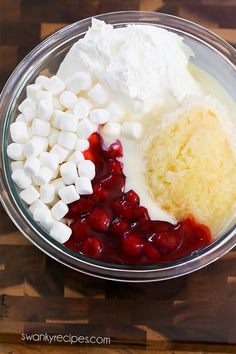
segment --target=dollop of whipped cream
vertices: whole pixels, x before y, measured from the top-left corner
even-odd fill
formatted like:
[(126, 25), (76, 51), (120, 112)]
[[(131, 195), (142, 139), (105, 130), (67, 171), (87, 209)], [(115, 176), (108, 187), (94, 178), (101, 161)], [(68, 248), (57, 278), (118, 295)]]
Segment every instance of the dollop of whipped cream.
[(178, 101), (182, 101), (188, 94), (200, 94), (200, 88), (188, 70), (189, 59), (193, 54), (190, 49), (183, 42), (183, 38), (169, 31), (150, 25), (141, 25), (131, 24), (121, 28), (113, 28), (113, 26), (97, 19), (92, 19), (92, 25), (86, 33), (84, 37), (74, 44), (60, 66), (58, 76), (65, 80), (76, 72), (85, 69), (90, 71), (96, 79), (114, 94), (114, 98), (131, 112), (141, 115), (150, 111), (157, 106), (161, 106), (170, 96)]

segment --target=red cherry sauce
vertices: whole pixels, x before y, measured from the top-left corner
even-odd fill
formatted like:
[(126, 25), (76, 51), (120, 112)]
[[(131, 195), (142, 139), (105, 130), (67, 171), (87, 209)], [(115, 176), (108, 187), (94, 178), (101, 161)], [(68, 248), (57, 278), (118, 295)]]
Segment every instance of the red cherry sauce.
[(86, 159), (92, 160), (96, 167), (96, 176), (92, 182), (94, 194), (81, 196), (80, 200), (70, 204), (67, 218), (71, 219), (72, 236), (65, 244), (68, 248), (86, 256), (108, 262), (123, 264), (152, 264), (180, 259), (210, 244), (211, 240), (211, 234), (208, 227), (197, 223), (192, 216), (174, 226), (167, 222), (150, 220), (147, 209), (140, 205), (138, 194), (133, 191), (124, 192), (125, 178), (120, 158), (124, 155), (119, 140), (112, 144), (107, 151), (103, 149), (103, 142), (100, 134), (94, 133), (90, 138), (90, 147), (84, 154)]

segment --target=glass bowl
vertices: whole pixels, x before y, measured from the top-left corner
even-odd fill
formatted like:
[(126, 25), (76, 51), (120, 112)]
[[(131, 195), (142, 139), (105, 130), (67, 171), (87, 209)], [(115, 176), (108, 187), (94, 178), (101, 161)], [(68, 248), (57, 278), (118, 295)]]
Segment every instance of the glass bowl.
[[(24, 99), (26, 85), (31, 84), (40, 73), (55, 73), (64, 57), (74, 42), (83, 37), (91, 23), (91, 17), (68, 26), (55, 33), (40, 44), (18, 65), (6, 84), (1, 95), (0, 103), (1, 121), (0, 138), (2, 143), (1, 150), (1, 172), (0, 176), (1, 200), (4, 207), (9, 216), (21, 232), (34, 244), (49, 256), (69, 267), (87, 274), (111, 280), (135, 282), (145, 282), (162, 280), (177, 277), (194, 271), (216, 260), (232, 248), (236, 242), (235, 222), (233, 222), (221, 233), (217, 239), (208, 246), (185, 257), (176, 261), (172, 262), (146, 266), (135, 266), (110, 264), (91, 259), (76, 253), (51, 238), (32, 218), (19, 196), (11, 177), (11, 170), (6, 151), (9, 140), (9, 124), (16, 119), (18, 105)], [(221, 83), (236, 102), (236, 51), (227, 43), (219, 37), (200, 26), (188, 21), (170, 15), (148, 12), (128, 11), (103, 14), (95, 17), (119, 27), (125, 26), (130, 23), (147, 24), (164, 28), (181, 35), (186, 43), (191, 47), (195, 54), (194, 63), (212, 75)]]

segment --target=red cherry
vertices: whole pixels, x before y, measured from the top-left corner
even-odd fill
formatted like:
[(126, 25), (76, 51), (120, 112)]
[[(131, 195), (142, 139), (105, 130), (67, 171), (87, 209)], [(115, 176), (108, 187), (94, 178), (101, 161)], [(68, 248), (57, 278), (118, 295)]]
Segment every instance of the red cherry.
[(167, 222), (159, 221), (152, 221), (151, 228), (153, 232), (158, 233), (165, 233), (170, 231), (174, 229), (175, 227), (175, 226)]
[(149, 261), (155, 261), (159, 260), (160, 256), (161, 258), (161, 253), (157, 250), (153, 244), (149, 243), (148, 243), (144, 245), (144, 247), (143, 251), (145, 255)]
[(121, 207), (120, 216), (122, 216), (127, 220), (133, 219), (132, 218), (133, 212), (132, 205), (131, 207), (128, 203), (124, 202), (121, 202)]
[(67, 217), (73, 219), (73, 218), (77, 218), (79, 215), (83, 215), (87, 213), (93, 209), (95, 205), (95, 201), (92, 196), (86, 197), (88, 196), (83, 196), (85, 197), (81, 197), (80, 200), (77, 201), (71, 204), (70, 205), (68, 214), (67, 212)]
[(111, 232), (116, 235), (120, 236), (124, 234), (129, 228), (129, 223), (126, 221), (121, 219), (117, 219), (113, 221), (111, 225)]
[(87, 223), (85, 219), (79, 220), (81, 219), (78, 219), (71, 223), (70, 226), (72, 230), (72, 235), (74, 239), (79, 240), (84, 240), (87, 236), (89, 232), (89, 228)]
[(112, 175), (108, 177), (101, 182), (103, 186), (104, 186), (112, 192), (117, 191), (121, 192), (122, 188), (123, 189), (125, 182), (125, 178), (121, 175)]
[(122, 157), (123, 155), (123, 149), (121, 144), (120, 141), (117, 140), (117, 141), (110, 145), (109, 150), (108, 148), (107, 154), (109, 158), (115, 158)]
[(167, 253), (177, 249), (179, 242), (176, 236), (170, 233), (161, 233), (153, 238), (154, 243), (162, 252)]
[(125, 219), (128, 220), (132, 219), (133, 212), (133, 208), (125, 201), (119, 200), (120, 199), (113, 201), (111, 205), (114, 212), (117, 217), (120, 217)]
[(102, 250), (102, 245), (100, 240), (96, 237), (92, 237), (94, 236), (90, 237), (89, 237), (83, 241), (82, 246), (82, 250), (85, 255), (91, 257), (97, 257), (101, 254)]
[(132, 233), (129, 234), (123, 238), (121, 246), (124, 253), (130, 256), (138, 257), (142, 252), (143, 250), (143, 243), (139, 235)]
[(97, 200), (100, 201), (104, 201), (108, 199), (109, 193), (107, 189), (100, 183), (96, 184), (93, 188), (93, 193)]
[(145, 219), (141, 219), (136, 221), (138, 226), (138, 228), (141, 233), (146, 235), (146, 234), (150, 235), (153, 234), (152, 227), (151, 228), (152, 220), (150, 223), (150, 220)]
[(93, 230), (103, 232), (107, 230), (109, 226), (110, 222), (110, 217), (108, 213), (105, 209), (99, 208), (95, 208), (97, 209), (92, 210), (90, 214), (87, 218), (87, 220), (90, 226)]
[[(175, 225), (164, 222), (150, 220), (147, 209), (141, 205), (138, 195), (131, 190), (124, 194), (125, 177), (123, 173), (123, 165), (118, 158), (122, 156), (122, 147), (119, 141), (111, 145), (108, 150), (103, 150), (103, 140), (99, 134), (95, 133), (89, 137), (90, 147), (84, 153), (85, 159), (90, 159), (96, 164), (96, 175), (93, 181), (93, 193), (89, 196), (81, 196), (80, 200), (70, 204), (67, 216), (71, 220), (72, 237), (65, 243), (67, 247), (77, 252), (82, 252), (91, 257), (99, 257), (103, 260), (109, 262), (148, 264), (154, 264), (162, 260), (174, 260), (205, 246), (211, 242), (211, 234), (208, 227), (197, 223), (193, 216)], [(100, 240), (97, 235), (101, 236)], [(120, 243), (120, 247), (116, 246)]]
[(101, 144), (101, 136), (97, 133), (92, 133), (94, 134), (90, 135), (89, 140), (90, 146), (93, 148), (97, 146), (100, 146)]
[(133, 213), (134, 217), (135, 220), (139, 220), (143, 219), (148, 220), (150, 219), (149, 216), (148, 212), (146, 208), (142, 206), (139, 206), (139, 207), (135, 209)]
[(113, 200), (111, 204), (112, 209), (115, 214), (115, 215), (119, 215), (120, 211), (122, 210), (121, 203), (120, 199), (116, 199), (118, 200)]
[(139, 200), (140, 202), (139, 196), (132, 190), (128, 191), (128, 192), (124, 194), (124, 197), (125, 201), (126, 201), (132, 205), (135, 206), (139, 205)]
[(107, 163), (107, 169), (109, 172), (110, 173), (114, 175), (121, 175), (122, 173), (122, 163), (117, 160), (109, 160)]

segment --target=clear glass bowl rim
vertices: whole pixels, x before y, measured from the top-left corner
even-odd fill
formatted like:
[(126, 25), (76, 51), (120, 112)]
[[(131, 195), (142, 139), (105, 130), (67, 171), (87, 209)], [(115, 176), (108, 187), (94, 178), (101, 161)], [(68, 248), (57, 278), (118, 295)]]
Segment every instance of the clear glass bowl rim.
[[(85, 32), (91, 23), (91, 18), (86, 18), (63, 28), (52, 35), (42, 42), (26, 56), (16, 68), (8, 80), (2, 91), (0, 98), (0, 107), (1, 117), (7, 117), (7, 119), (1, 118), (0, 122), (1, 126), (0, 132), (2, 141), (1, 158), (0, 189), (1, 187), (0, 199), (6, 211), (19, 230), (34, 244), (45, 253), (60, 262), (69, 267), (87, 274), (106, 279), (119, 281), (140, 282), (147, 282), (174, 278), (194, 271), (201, 268), (214, 261), (233, 248), (236, 242), (235, 237), (235, 225), (226, 233), (221, 237), (208, 246), (196, 252), (177, 261), (145, 266), (132, 266), (106, 263), (94, 260), (78, 254), (68, 249), (64, 246), (53, 240), (35, 223), (28, 213), (17, 195), (14, 194), (14, 186), (11, 180), (9, 171), (8, 160), (6, 154), (6, 134), (9, 128), (10, 111), (18, 92), (20, 85), (32, 72), (34, 68), (34, 64), (40, 59), (42, 60), (42, 53), (47, 54), (51, 51), (55, 50), (68, 40)], [(128, 23), (144, 23), (156, 25), (186, 33), (187, 35), (197, 37), (198, 40), (211, 47), (217, 52), (236, 69), (236, 53), (235, 49), (222, 39), (208, 30), (192, 22), (170, 15), (160, 13), (140, 11), (125, 11), (102, 14), (94, 17), (116, 25), (124, 25)]]

